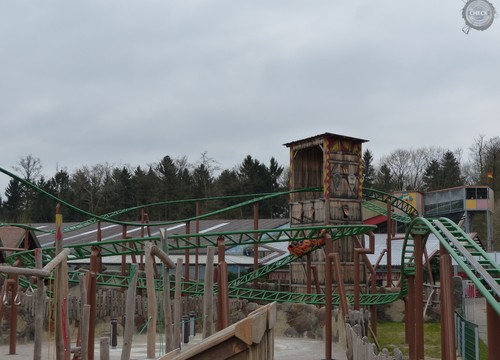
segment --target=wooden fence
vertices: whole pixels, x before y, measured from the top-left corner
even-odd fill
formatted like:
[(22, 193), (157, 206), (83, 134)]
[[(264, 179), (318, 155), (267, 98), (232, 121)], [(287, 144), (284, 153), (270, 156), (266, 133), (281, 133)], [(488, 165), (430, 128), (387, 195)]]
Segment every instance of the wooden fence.
[(388, 350), (384, 348), (379, 352), (375, 344), (370, 343), (368, 338), (369, 328), (369, 323), (370, 311), (350, 311), (348, 319), (345, 325), (347, 348), (347, 356), (348, 360), (403, 360), (403, 354), (399, 349), (395, 349), (394, 354), (390, 355)]
[[(99, 289), (96, 294), (96, 317), (99, 319), (117, 318), (125, 314), (125, 309), (126, 293), (115, 289)], [(201, 317), (203, 305), (203, 297), (194, 298), (188, 297), (183, 297), (181, 308), (184, 314), (193, 312)], [(70, 322), (79, 321), (81, 317), (82, 303), (79, 296), (70, 296), (68, 299), (68, 314)], [(30, 312), (33, 317), (35, 314), (35, 297), (32, 293), (20, 292), (20, 307), (26, 312)], [(147, 310), (147, 296), (143, 295), (136, 295), (136, 305), (135, 314), (140, 318), (147, 319), (148, 315)], [(245, 307), (248, 302), (248, 300), (230, 299), (229, 304), (230, 308), (230, 312), (238, 311)], [(51, 317), (54, 312), (54, 304), (51, 298), (46, 298), (44, 313), (45, 318)], [(160, 306), (158, 307), (159, 317), (163, 317), (162, 313), (164, 309)], [(161, 304), (161, 294), (157, 294), (158, 304)]]

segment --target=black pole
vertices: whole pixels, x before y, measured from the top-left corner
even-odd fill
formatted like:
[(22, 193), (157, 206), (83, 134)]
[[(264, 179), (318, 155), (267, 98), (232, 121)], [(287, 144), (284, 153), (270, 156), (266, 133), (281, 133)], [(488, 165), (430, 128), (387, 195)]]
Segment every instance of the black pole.
[(184, 343), (188, 343), (189, 341), (189, 316), (187, 315), (183, 315), (182, 318), (182, 323), (183, 337), (183, 341)]
[(111, 321), (111, 344), (112, 348), (116, 348), (117, 346), (117, 320), (116, 318), (112, 318)]

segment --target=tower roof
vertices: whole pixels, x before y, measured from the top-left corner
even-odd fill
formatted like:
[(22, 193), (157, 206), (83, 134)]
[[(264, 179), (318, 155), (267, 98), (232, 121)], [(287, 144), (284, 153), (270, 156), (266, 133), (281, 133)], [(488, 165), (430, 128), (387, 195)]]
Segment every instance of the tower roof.
[(287, 143), (284, 144), (285, 146), (290, 147), (302, 144), (308, 143), (312, 144), (321, 143), (324, 138), (339, 138), (343, 140), (348, 140), (362, 143), (367, 142), (369, 141), (367, 140), (353, 137), (337, 134), (326, 132), (327, 133), (320, 134), (306, 138), (294, 141)]

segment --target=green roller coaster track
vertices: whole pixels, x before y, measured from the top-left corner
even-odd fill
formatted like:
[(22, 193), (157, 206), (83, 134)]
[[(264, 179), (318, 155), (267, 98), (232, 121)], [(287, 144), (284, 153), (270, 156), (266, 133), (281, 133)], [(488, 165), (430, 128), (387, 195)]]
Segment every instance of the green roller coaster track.
[[(447, 218), (429, 220), (419, 216), (417, 211), (412, 205), (397, 197), (376, 190), (364, 188), (363, 193), (363, 206), (380, 214), (387, 215), (387, 203), (397, 210), (391, 213), (391, 219), (407, 224), (408, 229), (404, 241), (402, 256), (401, 286), (399, 293), (377, 294), (360, 294), (360, 305), (377, 305), (390, 303), (408, 295), (407, 277), (415, 272), (414, 243), (412, 235), (419, 234), (426, 240), (429, 234), (434, 234), (443, 246), (473, 282), (492, 307), (500, 315), (500, 267), (457, 225)], [(198, 247), (217, 246), (217, 237), (223, 237), (227, 247), (244, 244), (298, 241), (322, 237), (322, 231), (327, 230), (334, 240), (366, 233), (374, 229), (374, 226), (362, 225), (337, 225), (335, 226), (320, 226), (239, 232), (226, 232), (169, 236), (168, 250), (194, 249)], [(289, 255), (273, 264), (264, 266), (253, 272), (237, 278), (229, 283), (229, 297), (263, 301), (298, 302), (321, 305), (325, 302), (324, 294), (305, 294), (259, 290), (246, 288), (242, 286), (296, 260), (297, 256)], [(93, 250), (98, 250), (101, 256), (144, 254), (143, 247), (146, 241), (160, 242), (160, 237), (130, 239), (68, 246), (70, 250), (69, 260), (89, 258)], [(99, 216), (84, 211), (40, 189), (31, 183), (1, 168), (0, 172), (7, 174), (48, 197), (76, 211), (89, 216), (89, 220), (63, 229), (63, 232), (70, 232), (90, 225), (98, 221), (133, 226), (147, 226), (148, 224), (119, 221), (112, 218), (118, 215), (148, 206), (166, 205), (178, 202), (208, 201), (212, 199), (197, 199), (162, 202), (125, 209)], [(251, 199), (221, 210), (192, 218), (154, 224), (160, 226), (195, 220), (208, 217), (272, 198), (290, 194), (291, 192), (244, 195), (238, 197), (253, 197)], [(127, 287), (131, 277), (102, 274), (97, 274), (97, 280), (100, 285)], [(7, 260), (10, 265), (20, 259), (25, 267), (34, 267), (34, 251), (24, 251), (9, 256)], [(203, 293), (202, 283), (185, 283), (183, 292), (197, 296)], [(43, 262), (48, 263), (55, 255), (55, 248), (44, 248), (43, 253)], [(50, 232), (20, 224), (0, 224), (0, 226), (16, 226), (38, 232)], [(69, 275), (69, 281), (76, 282), (80, 280), (80, 273), (72, 271)], [(333, 294), (333, 304), (339, 305), (340, 301), (338, 295)], [(311, 188), (298, 191), (318, 191), (322, 188)], [(145, 279), (140, 279), (138, 286), (145, 287)], [(156, 289), (161, 290), (161, 281), (157, 280)], [(353, 303), (353, 295), (348, 295), (348, 302)]]
[[(337, 225), (333, 226), (300, 227), (296, 228), (265, 230), (257, 230), (242, 232), (223, 232), (199, 234), (177, 235), (170, 235), (168, 245), (169, 251), (191, 249), (209, 246), (217, 246), (217, 238), (224, 238), (226, 246), (233, 246), (245, 244), (299, 241), (307, 239), (316, 239), (322, 236), (321, 231), (328, 230), (334, 241), (346, 237), (364, 234), (375, 229), (375, 226), (365, 225)], [(229, 296), (264, 301), (299, 301), (314, 304), (324, 303), (324, 294), (302, 294), (249, 289), (242, 286), (274, 271), (297, 260), (297, 256), (289, 255), (284, 258), (250, 273), (229, 282)], [(77, 260), (89, 258), (93, 250), (98, 250), (101, 257), (120, 255), (142, 255), (145, 242), (149, 240), (159, 244), (160, 237), (148, 237), (133, 239), (91, 243), (68, 246), (71, 250), (68, 260)], [(371, 209), (383, 214), (386, 210), (386, 203), (390, 202), (392, 206), (402, 211), (407, 211), (412, 215), (417, 212), (412, 206), (391, 195), (371, 189), (365, 189), (365, 198), (381, 202), (383, 206), (377, 205), (373, 202), (364, 201), (363, 205), (369, 204)], [(361, 305), (375, 305), (393, 302), (401, 295), (391, 293), (389, 294), (362, 294), (360, 300)], [(97, 280), (100, 285), (115, 286), (127, 286), (130, 279), (122, 276), (99, 274)], [(8, 263), (12, 265), (16, 260), (20, 260), (24, 267), (34, 267), (34, 251), (24, 251), (12, 255), (7, 258)], [(184, 287), (183, 292), (198, 296), (203, 292), (202, 283), (192, 283)], [(276, 194), (266, 194), (227, 208), (231, 210), (236, 208), (277, 196)], [(43, 264), (48, 263), (55, 255), (55, 248), (44, 248), (43, 255)], [(410, 216), (392, 213), (393, 219), (406, 222), (410, 220)], [(64, 228), (69, 231), (86, 226), (92, 222), (88, 221), (69, 228)], [(79, 275), (77, 271), (69, 276), (70, 281), (79, 282)], [(145, 287), (145, 279), (139, 279), (139, 288)], [(106, 214), (107, 222), (113, 222), (112, 216)], [(334, 303), (339, 303), (339, 296), (333, 296)], [(348, 295), (348, 301), (353, 302), (353, 295)], [(302, 191), (318, 191), (318, 187)], [(112, 214), (118, 214), (131, 210), (126, 209)], [(157, 281), (157, 288), (161, 289), (161, 282)], [(289, 195), (288, 191), (278, 195)]]
[(466, 274), (493, 309), (500, 315), (500, 266), (467, 234), (456, 224), (448, 218), (442, 218), (430, 220), (422, 217), (417, 217), (409, 225), (407, 233), (405, 237), (402, 256), (403, 272), (406, 276), (414, 273), (414, 244), (411, 234), (418, 234), (427, 237), (431, 233), (436, 236), (440, 243), (452, 257)]

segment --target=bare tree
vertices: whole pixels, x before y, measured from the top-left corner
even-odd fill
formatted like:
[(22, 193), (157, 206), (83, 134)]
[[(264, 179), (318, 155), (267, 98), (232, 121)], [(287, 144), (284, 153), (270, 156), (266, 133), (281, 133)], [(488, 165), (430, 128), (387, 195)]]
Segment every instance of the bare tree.
[(436, 147), (421, 147), (423, 148), (411, 149), (412, 150), (399, 149), (382, 158), (381, 162), (387, 165), (393, 177), (393, 182), (396, 187), (395, 190), (423, 190), (424, 184), (423, 177), (427, 165), (433, 160), (438, 160), (445, 152), (442, 148)]
[[(40, 159), (30, 154), (20, 159), (18, 165), (12, 167), (20, 173), (25, 180), (36, 185), (37, 181), (41, 178), (41, 174), (43, 166)], [(22, 218), (26, 221), (31, 221), (31, 216), (33, 200), (35, 195), (35, 190), (29, 187), (24, 187), (24, 185), (21, 189), (21, 208), (24, 209), (22, 214)]]
[(409, 150), (399, 149), (396, 150), (386, 157), (382, 159), (382, 162), (386, 164), (390, 170), (393, 176), (394, 183), (396, 187), (395, 191), (406, 190), (409, 182), (409, 175), (411, 168), (411, 154)]
[(474, 144), (469, 148), (471, 154), (471, 158), (470, 177), (472, 178), (472, 182), (478, 184), (481, 182), (481, 178), (485, 172), (485, 166), (486, 148), (487, 148), (485, 139), (485, 135), (480, 135), (475, 140)]
[(40, 178), (43, 166), (40, 159), (30, 154), (20, 159), (18, 164), (12, 167), (17, 171), (20, 172), (24, 179), (30, 182), (34, 183)]

